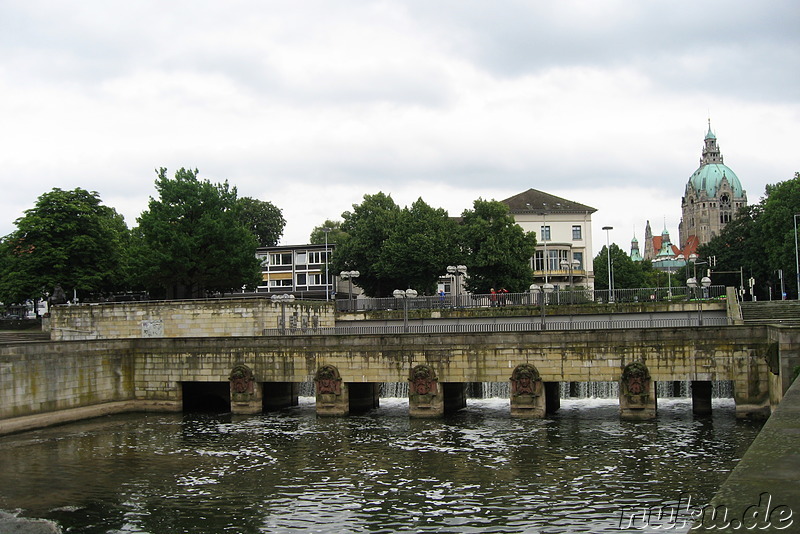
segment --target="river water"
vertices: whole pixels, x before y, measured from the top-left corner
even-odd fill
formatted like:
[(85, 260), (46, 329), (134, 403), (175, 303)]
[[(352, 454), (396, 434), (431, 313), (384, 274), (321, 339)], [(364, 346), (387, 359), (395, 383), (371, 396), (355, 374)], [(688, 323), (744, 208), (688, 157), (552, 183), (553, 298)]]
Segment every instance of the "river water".
[(640, 509), (675, 505), (689, 496), (692, 506), (706, 505), (760, 429), (760, 424), (735, 420), (733, 399), (714, 399), (712, 418), (693, 418), (690, 399), (660, 399), (657, 421), (620, 422), (616, 399), (564, 399), (559, 414), (542, 420), (511, 419), (507, 399), (469, 400), (467, 409), (439, 420), (408, 419), (406, 398), (381, 398), (381, 407), (367, 414), (342, 418), (316, 418), (312, 398), (303, 397), (298, 407), (256, 416), (184, 414), (128, 414), (107, 417), (0, 438), (0, 509), (24, 516), (51, 519), (68, 533), (128, 533), (403, 532), (548, 533), (657, 532), (669, 525), (672, 533), (689, 530), (683, 519), (630, 522), (630, 516)]

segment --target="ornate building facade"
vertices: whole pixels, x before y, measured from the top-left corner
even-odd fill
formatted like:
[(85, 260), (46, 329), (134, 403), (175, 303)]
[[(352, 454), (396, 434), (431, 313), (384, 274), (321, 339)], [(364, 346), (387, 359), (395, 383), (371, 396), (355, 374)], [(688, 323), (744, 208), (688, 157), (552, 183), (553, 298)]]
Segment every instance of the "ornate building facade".
[(697, 252), (699, 246), (707, 243), (721, 231), (735, 216), (737, 211), (747, 205), (746, 194), (736, 174), (724, 164), (722, 155), (709, 121), (708, 131), (705, 136), (699, 168), (690, 176), (681, 202), (682, 216), (679, 226), (679, 245), (672, 242), (666, 226), (660, 235), (653, 235), (649, 220), (646, 225), (643, 250), (640, 250), (638, 240), (634, 239), (631, 244), (631, 258), (635, 261), (649, 260), (657, 270), (672, 270), (683, 265), (692, 254)]
[(747, 198), (737, 175), (723, 163), (723, 158), (715, 135), (712, 131), (709, 119), (709, 128), (705, 137), (700, 166), (689, 178), (682, 201), (682, 217), (679, 229), (681, 250), (696, 240), (695, 247), (707, 243), (721, 231), (734, 217), (737, 211), (747, 205)]

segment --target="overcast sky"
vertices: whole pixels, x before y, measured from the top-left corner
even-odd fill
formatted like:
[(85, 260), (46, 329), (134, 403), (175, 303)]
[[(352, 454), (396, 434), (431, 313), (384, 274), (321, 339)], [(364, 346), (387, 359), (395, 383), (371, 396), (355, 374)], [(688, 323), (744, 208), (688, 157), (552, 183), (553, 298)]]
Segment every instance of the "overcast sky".
[(501, 200), (532, 187), (594, 207), (594, 255), (606, 242), (603, 225), (612, 225), (611, 239), (627, 250), (634, 232), (641, 241), (648, 218), (656, 235), (666, 226), (677, 243), (681, 196), (689, 177), (697, 169), (709, 116), (727, 165), (737, 172), (751, 204), (762, 198), (765, 185), (791, 179), (800, 164), (800, 2), (787, 1), (595, 1), (354, 1), (80, 1), (0, 0), (0, 236), (15, 230), (14, 221), (45, 191), (80, 187), (98, 192), (104, 203), (117, 209), (132, 227), (154, 193), (155, 168), (198, 168), (201, 178), (235, 184), (240, 195), (270, 201), (283, 210), (287, 223), (281, 244), (306, 243), (313, 227), (336, 218), (368, 194), (384, 191), (403, 207), (419, 198), (456, 216), (478, 197)]

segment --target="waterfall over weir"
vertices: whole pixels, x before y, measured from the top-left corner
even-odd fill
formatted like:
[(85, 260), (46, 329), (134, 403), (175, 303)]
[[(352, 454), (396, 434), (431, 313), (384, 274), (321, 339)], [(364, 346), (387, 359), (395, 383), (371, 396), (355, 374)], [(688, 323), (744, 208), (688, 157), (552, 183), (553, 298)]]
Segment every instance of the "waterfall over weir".
[[(619, 394), (619, 382), (561, 382), (559, 391), (561, 399), (574, 398), (617, 398)], [(469, 383), (467, 389), (467, 398), (510, 398), (510, 382), (483, 382), (481, 383)], [(656, 383), (657, 394), (658, 398), (687, 398), (691, 396), (691, 381), (661, 381)], [(381, 384), (380, 398), (407, 398), (409, 390), (408, 382), (387, 382)], [(733, 398), (733, 385), (731, 381), (712, 381), (712, 398)], [(299, 392), (300, 396), (314, 397), (315, 393), (313, 380), (301, 384)]]

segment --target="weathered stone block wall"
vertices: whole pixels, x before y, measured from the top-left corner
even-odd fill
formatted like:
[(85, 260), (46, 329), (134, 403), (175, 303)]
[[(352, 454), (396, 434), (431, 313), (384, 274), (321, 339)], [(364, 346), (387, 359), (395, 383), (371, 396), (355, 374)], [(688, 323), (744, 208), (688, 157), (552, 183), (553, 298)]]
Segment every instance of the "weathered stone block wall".
[(507, 382), (516, 366), (523, 363), (535, 365), (545, 382), (572, 381), (618, 381), (624, 365), (641, 360), (647, 365), (653, 380), (736, 380), (741, 391), (757, 385), (756, 397), (766, 391), (769, 372), (764, 357), (769, 344), (765, 327), (742, 326), (723, 329), (704, 328), (692, 329), (687, 336), (687, 329), (526, 333), (329, 336), (288, 336), (235, 339), (142, 340), (136, 341), (137, 365), (137, 399), (175, 399), (179, 381), (225, 381), (233, 365), (241, 363), (253, 369), (257, 382), (302, 382), (311, 380), (321, 365), (332, 365), (338, 369), (344, 382), (405, 382), (413, 365), (430, 364), (440, 382)]
[[(774, 343), (775, 327), (743, 325), (723, 328), (655, 329), (469, 334), (436, 334), (186, 337), (0, 344), (0, 431), (3, 420), (125, 401), (126, 409), (181, 409), (182, 382), (228, 382), (232, 369), (239, 364), (252, 369), (255, 383), (297, 383), (311, 380), (322, 365), (335, 366), (344, 383), (406, 382), (413, 367), (424, 364), (432, 368), (439, 383), (508, 382), (516, 366), (527, 363), (535, 366), (544, 382), (618, 381), (624, 366), (634, 361), (644, 361), (653, 380), (734, 380), (737, 404), (761, 410), (766, 400), (768, 410), (770, 373), (765, 357)], [(800, 341), (792, 328), (779, 338), (782, 352), (796, 355)]]
[(22, 343), (0, 347), (0, 419), (64, 410), (98, 404), (133, 399), (134, 365), (128, 342), (122, 341), (105, 342), (49, 343)]
[(335, 322), (332, 304), (312, 301), (296, 301), (286, 304), (277, 304), (266, 298), (243, 298), (183, 301), (164, 301), (92, 304), (52, 307), (49, 323), (52, 340), (113, 339), (130, 338), (260, 336), (267, 329), (279, 328), (282, 317), (286, 317), (286, 327), (294, 324), (312, 327), (333, 327)]

